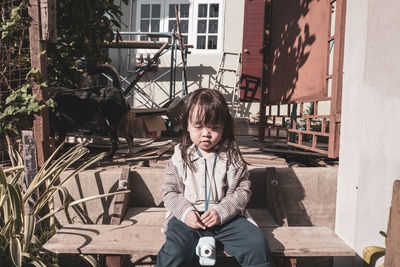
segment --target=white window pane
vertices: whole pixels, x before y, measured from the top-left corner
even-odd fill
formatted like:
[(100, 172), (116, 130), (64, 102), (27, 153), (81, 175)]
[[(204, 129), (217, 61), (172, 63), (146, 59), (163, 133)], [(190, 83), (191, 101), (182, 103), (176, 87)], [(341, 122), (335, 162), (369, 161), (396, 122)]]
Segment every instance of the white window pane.
[(143, 4), (145, 5), (141, 5), (141, 18), (149, 18), (150, 16), (150, 5), (148, 4)]
[(218, 33), (218, 20), (209, 20), (209, 26), (208, 33)]
[(208, 36), (208, 40), (207, 49), (217, 49), (217, 36)]
[(207, 4), (199, 4), (198, 15), (198, 17), (207, 17)]
[(197, 39), (197, 44), (196, 48), (199, 49), (205, 49), (206, 47), (206, 36), (198, 36)]
[(218, 17), (219, 11), (219, 4), (210, 4), (210, 8), (209, 17)]
[(154, 4), (156, 5), (152, 5), (152, 18), (160, 18), (160, 4)]
[(175, 6), (174, 4), (170, 4), (169, 7), (169, 18), (174, 18), (176, 17), (175, 12)]
[(149, 32), (149, 21), (147, 20), (141, 20), (140, 25), (140, 32)]
[(207, 20), (199, 20), (198, 22), (197, 33), (206, 33), (207, 29)]
[(160, 28), (160, 20), (152, 20), (151, 23), (151, 32), (159, 32)]
[(180, 17), (183, 18), (188, 18), (189, 16), (189, 9), (190, 5), (188, 4), (181, 4), (180, 7)]
[(188, 33), (188, 27), (189, 23), (188, 22), (190, 21), (186, 20), (180, 20), (180, 27), (181, 33)]
[(169, 23), (168, 27), (168, 31), (171, 32), (174, 30), (176, 31), (177, 30), (176, 27), (176, 21), (174, 20), (170, 20)]

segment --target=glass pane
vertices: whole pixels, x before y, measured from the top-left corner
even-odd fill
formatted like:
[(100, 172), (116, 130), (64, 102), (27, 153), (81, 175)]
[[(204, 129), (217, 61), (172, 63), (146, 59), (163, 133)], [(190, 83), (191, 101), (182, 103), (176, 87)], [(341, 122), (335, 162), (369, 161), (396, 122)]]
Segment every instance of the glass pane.
[(183, 44), (188, 44), (188, 36), (184, 35), (183, 38)]
[(174, 6), (176, 5), (170, 4), (169, 7), (169, 18), (174, 18), (176, 17), (175, 12), (175, 8)]
[(330, 77), (327, 82), (327, 90), (328, 88), (327, 92), (328, 90), (327, 95), (329, 97), (331, 97), (332, 89), (332, 80)]
[(207, 27), (207, 20), (199, 20), (198, 22), (198, 26), (197, 33), (206, 33)]
[(168, 31), (171, 32), (174, 30), (176, 31), (177, 30), (176, 27), (176, 20), (170, 20), (169, 23), (168, 27)]
[(208, 33), (218, 33), (218, 20), (209, 20), (209, 28)]
[(149, 21), (147, 20), (141, 20), (140, 27), (140, 32), (149, 32)]
[(148, 4), (143, 4), (145, 5), (141, 5), (141, 18), (149, 18), (150, 16), (150, 5)]
[(213, 17), (218, 17), (219, 11), (219, 4), (210, 4), (210, 10), (209, 14), (211, 14), (208, 16)]
[(331, 20), (330, 24), (331, 22), (330, 36), (334, 36), (335, 34), (335, 27), (336, 11), (336, 2), (333, 2), (331, 5)]
[(181, 33), (188, 33), (188, 20), (181, 20), (180, 23), (180, 27)]
[(151, 23), (151, 32), (159, 32), (160, 28), (160, 20), (152, 20)]
[(195, 48), (200, 49), (205, 49), (206, 36), (198, 36), (197, 39), (197, 47)]
[(152, 18), (160, 18), (160, 4), (156, 4), (152, 6)]
[(189, 16), (189, 4), (181, 4), (180, 7), (180, 17), (183, 18), (188, 18)]
[(332, 41), (329, 41), (329, 56), (328, 75), (332, 75), (333, 71), (333, 64), (334, 48), (334, 40), (330, 40)]
[(140, 36), (140, 40), (142, 41), (146, 41), (149, 39), (145, 36)]
[(207, 4), (199, 4), (198, 17), (207, 17)]
[(217, 49), (217, 36), (208, 36), (208, 42), (207, 49)]

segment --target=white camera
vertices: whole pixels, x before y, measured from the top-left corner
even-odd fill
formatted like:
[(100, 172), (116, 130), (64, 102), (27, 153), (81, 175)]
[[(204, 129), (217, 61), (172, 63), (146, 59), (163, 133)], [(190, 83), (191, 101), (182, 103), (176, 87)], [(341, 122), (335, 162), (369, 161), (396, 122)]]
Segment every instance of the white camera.
[(216, 253), (215, 240), (213, 237), (209, 236), (204, 236), (206, 237), (200, 237), (199, 241), (196, 247), (196, 253), (199, 257), (199, 261), (200, 265), (205, 266), (211, 266), (215, 265), (216, 259)]

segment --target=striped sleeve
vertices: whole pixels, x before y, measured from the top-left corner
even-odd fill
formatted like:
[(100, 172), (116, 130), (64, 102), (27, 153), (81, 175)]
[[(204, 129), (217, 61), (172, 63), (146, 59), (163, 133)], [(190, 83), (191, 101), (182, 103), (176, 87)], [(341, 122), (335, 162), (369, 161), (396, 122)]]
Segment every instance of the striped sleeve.
[(178, 219), (185, 222), (185, 217), (188, 212), (192, 210), (196, 210), (189, 201), (185, 198), (183, 194), (184, 186), (182, 180), (179, 176), (177, 168), (173, 163), (173, 157), (168, 163), (166, 167), (166, 174), (165, 179), (162, 185), (162, 193), (164, 204), (168, 211), (169, 211)]
[(218, 212), (222, 224), (228, 221), (239, 213), (243, 214), (245, 210), (247, 204), (250, 199), (251, 193), (250, 187), (251, 183), (249, 179), (249, 175), (246, 164), (241, 164), (239, 168), (234, 168), (233, 175), (230, 179), (228, 176), (229, 187), (225, 196), (218, 205), (213, 208)]

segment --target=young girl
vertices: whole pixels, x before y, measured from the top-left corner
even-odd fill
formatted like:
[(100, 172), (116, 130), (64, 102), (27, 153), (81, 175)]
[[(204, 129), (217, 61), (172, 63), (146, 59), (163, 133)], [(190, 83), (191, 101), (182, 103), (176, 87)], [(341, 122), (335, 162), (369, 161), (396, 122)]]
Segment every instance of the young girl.
[(188, 95), (183, 115), (183, 134), (181, 144), (177, 145), (173, 155), (166, 168), (166, 177), (162, 187), (163, 199), (167, 210), (166, 229), (166, 240), (157, 257), (157, 267), (189, 266), (192, 261), (199, 238), (203, 236), (211, 236), (223, 245), (224, 250), (235, 258), (243, 266), (250, 266), (265, 267), (270, 266), (269, 259), (269, 248), (263, 232), (252, 221), (245, 210), (251, 194), (247, 168), (234, 137), (234, 123), (223, 95), (219, 91), (210, 89), (199, 89)]

